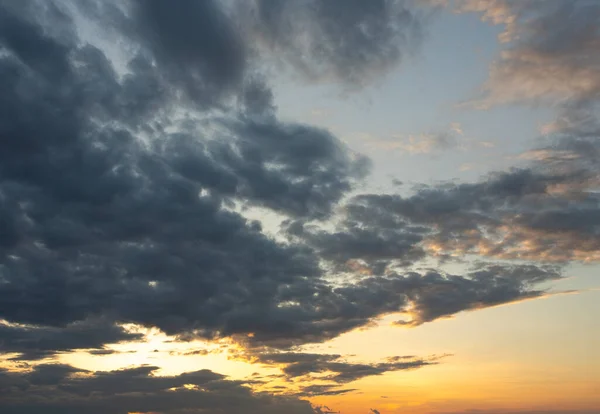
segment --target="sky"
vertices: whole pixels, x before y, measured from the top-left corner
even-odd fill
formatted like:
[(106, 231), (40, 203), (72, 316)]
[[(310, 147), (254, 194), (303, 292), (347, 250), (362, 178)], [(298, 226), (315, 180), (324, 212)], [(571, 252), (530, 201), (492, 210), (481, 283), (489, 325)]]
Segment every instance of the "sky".
[(325, 414), (600, 414), (600, 106), (600, 2), (593, 0), (49, 0), (0, 0), (0, 411), (4, 414)]

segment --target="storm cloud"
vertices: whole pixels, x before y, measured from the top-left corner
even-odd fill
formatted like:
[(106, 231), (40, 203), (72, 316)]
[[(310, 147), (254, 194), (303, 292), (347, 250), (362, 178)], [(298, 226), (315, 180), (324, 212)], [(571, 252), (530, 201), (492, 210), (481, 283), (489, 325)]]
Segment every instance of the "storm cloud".
[[(129, 109), (137, 100), (145, 101), (130, 84), (137, 72), (119, 79), (102, 51), (89, 45), (80, 47), (49, 36), (34, 22), (12, 10), (3, 10), (3, 17), (12, 23), (2, 26), (5, 52), (2, 56), (3, 93), (1, 175), (2, 231), (2, 304), (0, 314), (9, 321), (62, 328), (72, 323), (99, 316), (125, 321), (150, 322), (170, 333), (196, 329), (207, 331), (207, 335), (240, 331), (234, 320), (244, 314), (243, 307), (265, 306), (263, 313), (276, 304), (271, 301), (282, 285), (300, 283), (315, 284), (320, 272), (311, 253), (302, 247), (280, 245), (260, 233), (260, 226), (223, 207), (224, 197), (252, 200), (284, 212), (312, 216), (328, 215), (332, 204), (350, 188), (354, 162), (344, 146), (327, 132), (300, 125), (284, 125), (274, 120), (261, 124), (233, 113), (218, 122), (227, 131), (222, 138), (210, 141), (182, 132), (168, 134), (158, 122), (145, 128), (143, 134), (161, 136), (161, 141), (144, 142), (135, 136), (142, 126), (136, 123), (150, 117), (151, 106), (135, 111), (140, 117), (113, 118), (127, 101)], [(203, 313), (207, 322), (229, 313), (232, 322), (215, 324), (212, 328), (195, 319)], [(149, 64), (140, 76), (158, 76)], [(183, 306), (183, 290), (189, 291), (189, 302)], [(183, 313), (173, 316), (166, 310), (179, 308)], [(132, 69), (141, 64), (138, 56)], [(357, 165), (358, 176), (364, 168)]]

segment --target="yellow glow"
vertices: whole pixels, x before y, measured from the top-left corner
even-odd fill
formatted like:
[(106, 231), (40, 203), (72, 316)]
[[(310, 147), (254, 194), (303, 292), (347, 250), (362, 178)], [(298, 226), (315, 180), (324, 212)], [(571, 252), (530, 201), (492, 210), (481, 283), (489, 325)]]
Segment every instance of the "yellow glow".
[[(408, 371), (397, 371), (340, 385), (340, 389), (354, 389), (358, 391), (336, 396), (321, 396), (310, 398), (311, 403), (328, 406), (345, 414), (365, 414), (365, 407), (372, 407), (383, 413), (424, 413), (461, 411), (473, 409), (505, 411), (563, 409), (589, 410), (600, 406), (600, 359), (595, 350), (600, 347), (600, 335), (597, 330), (584, 328), (594, 322), (591, 316), (586, 320), (577, 317), (573, 305), (585, 301), (598, 304), (600, 292), (591, 289), (584, 294), (552, 296), (542, 301), (527, 301), (505, 306), (458, 314), (454, 319), (441, 320), (414, 328), (399, 328), (391, 325), (403, 315), (394, 314), (383, 317), (375, 328), (352, 331), (326, 343), (304, 347), (301, 351), (342, 354), (351, 362), (378, 362), (389, 356), (414, 356), (426, 358), (435, 355), (453, 354), (440, 360), (439, 364)], [(278, 366), (269, 367), (259, 364), (245, 353), (244, 349), (230, 341), (215, 342), (197, 341), (181, 343), (155, 330), (147, 330), (144, 342), (115, 345), (111, 348), (122, 353), (98, 356), (93, 356), (83, 351), (61, 356), (60, 361), (91, 370), (109, 370), (144, 364), (156, 365), (160, 368), (156, 375), (171, 375), (207, 368), (226, 375), (233, 379), (249, 379), (254, 372), (263, 377), (281, 372)], [(293, 393), (310, 384), (305, 381), (289, 381), (271, 376), (267, 384), (254, 385), (255, 390), (277, 393)], [(577, 339), (561, 333), (570, 324), (579, 324)], [(323, 383), (314, 377), (313, 384)]]
[(136, 327), (130, 327), (134, 330), (142, 330), (145, 334), (145, 341), (111, 345), (110, 349), (117, 353), (105, 355), (92, 355), (85, 351), (81, 351), (60, 355), (59, 361), (77, 367), (94, 371), (107, 371), (142, 365), (156, 366), (160, 368), (155, 374), (160, 375), (177, 375), (184, 372), (207, 369), (236, 378), (243, 378), (259, 371), (256, 366), (229, 358), (228, 352), (236, 346), (228, 341), (216, 342), (210, 342), (198, 340), (189, 342), (179, 342), (155, 329), (146, 330)]

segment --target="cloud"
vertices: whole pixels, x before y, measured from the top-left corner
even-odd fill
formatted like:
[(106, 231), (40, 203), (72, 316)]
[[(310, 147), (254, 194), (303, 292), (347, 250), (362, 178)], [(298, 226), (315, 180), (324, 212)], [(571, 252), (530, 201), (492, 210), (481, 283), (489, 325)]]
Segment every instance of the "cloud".
[[(102, 51), (90, 45), (79, 46), (51, 36), (29, 16), (2, 9), (2, 18), (11, 24), (2, 25), (4, 50), (0, 63), (5, 92), (0, 98), (7, 109), (0, 116), (2, 128), (0, 215), (2, 258), (0, 294), (0, 315), (10, 321), (58, 330), (93, 317), (157, 326), (170, 334), (195, 331), (207, 337), (245, 332), (259, 327), (245, 326), (249, 309), (258, 318), (282, 302), (280, 290), (296, 285), (313, 291), (320, 272), (310, 251), (299, 246), (283, 246), (261, 234), (260, 226), (225, 208), (235, 198), (267, 206), (291, 215), (327, 216), (338, 198), (351, 188), (352, 179), (364, 173), (364, 159), (355, 159), (330, 133), (307, 126), (251, 119), (232, 111), (217, 121), (225, 135), (221, 140), (200, 139), (180, 125), (177, 133), (166, 132), (160, 116), (172, 102), (168, 93), (158, 111), (139, 91), (167, 81), (151, 60), (137, 54), (131, 59), (131, 73), (119, 78)], [(149, 136), (149, 143), (138, 136)]]
[[(302, 387), (302, 390), (297, 394), (302, 397), (326, 396), (339, 395), (343, 395), (357, 390), (358, 389), (346, 388), (340, 388), (336, 385), (309, 385)], [(324, 406), (325, 410), (330, 410)], [(319, 413), (318, 409), (316, 412)]]
[(316, 363), (329, 362), (335, 360), (340, 359), (342, 355), (332, 354), (300, 353), (301, 352), (279, 352), (277, 353), (263, 353), (259, 354), (255, 357), (255, 361), (267, 364), (285, 364), (310, 363), (308, 364)]
[[(599, 3), (588, 1), (569, 2), (553, 1), (541, 2), (529, 1), (515, 2), (502, 0), (468, 1), (458, 3), (458, 11), (481, 13), (483, 19), (506, 27), (500, 38), (507, 46), (490, 70), (490, 75), (479, 103), (484, 106), (506, 103), (543, 103), (557, 107), (557, 118), (542, 129), (544, 137), (533, 149), (519, 156), (526, 161), (525, 169), (496, 174), (473, 185), (451, 186), (420, 191), (413, 201), (436, 198), (455, 205), (462, 204), (461, 212), (445, 217), (430, 218), (439, 231), (429, 244), (433, 249), (458, 256), (470, 253), (508, 259), (566, 262), (572, 261), (593, 262), (600, 260), (599, 227), (597, 222), (600, 181), (600, 168), (595, 160), (600, 152), (600, 124), (598, 120), (598, 103), (600, 99), (600, 61), (597, 51), (600, 44), (600, 35), (596, 29), (600, 20)], [(486, 192), (485, 188), (500, 183), (527, 179), (529, 187), (517, 198)], [(464, 220), (468, 217), (476, 225), (450, 229), (449, 221)], [(459, 200), (477, 188), (479, 196), (472, 192), (479, 205)]]
[(345, 394), (356, 390), (351, 388), (339, 388), (344, 385), (366, 377), (383, 375), (388, 372), (411, 370), (437, 364), (442, 357), (434, 356), (426, 358), (420, 358), (412, 356), (398, 356), (386, 358), (384, 362), (372, 363), (347, 362), (343, 356), (335, 354), (322, 354), (299, 352), (275, 352), (271, 350), (258, 349), (240, 356), (253, 363), (259, 363), (280, 368), (288, 383), (292, 386), (289, 392), (293, 391), (293, 385), (306, 383), (312, 385), (300, 385), (300, 391), (294, 394), (300, 396), (335, 395)]
[[(547, 262), (599, 261), (598, 136), (595, 75), (596, 59), (583, 57), (595, 46), (595, 35), (576, 29), (565, 30), (564, 47), (537, 37), (559, 12), (569, 11), (584, 28), (592, 27), (596, 6), (541, 6), (528, 24), (511, 7), (488, 11), (494, 21), (505, 23), (511, 35), (520, 36), (492, 73), (486, 98), (505, 102), (522, 97), (509, 87), (499, 95), (500, 83), (529, 76), (521, 62), (547, 66), (552, 73), (527, 82), (526, 99), (561, 98), (561, 116), (548, 129), (553, 141), (527, 154), (528, 168), (495, 174), (472, 184), (424, 186), (409, 196), (374, 194), (349, 196), (369, 170), (369, 160), (352, 152), (328, 130), (278, 119), (273, 94), (260, 67), (269, 58), (294, 66), (306, 77), (360, 87), (372, 82), (414, 52), (421, 42), (429, 12), (408, 2), (303, 1), (299, 2), (255, 1), (250, 31), (236, 23), (241, 3), (180, 1), (174, 4), (151, 0), (118, 4), (90, 2), (70, 8), (59, 2), (0, 4), (0, 231), (0, 352), (35, 365), (27, 371), (0, 371), (0, 410), (7, 413), (72, 413), (185, 412), (312, 413), (306, 401), (251, 392), (248, 387), (261, 378), (240, 383), (208, 370), (161, 377), (154, 366), (107, 372), (88, 372), (74, 367), (38, 363), (59, 353), (84, 349), (97, 356), (113, 352), (104, 345), (143, 339), (123, 327), (126, 322), (157, 328), (179, 340), (233, 338), (264, 364), (280, 366), (286, 378), (318, 377), (323, 383), (301, 386), (296, 397), (346, 394), (354, 389), (343, 386), (358, 379), (436, 364), (437, 358), (397, 357), (374, 363), (350, 363), (340, 356), (290, 352), (296, 346), (324, 341), (372, 323), (383, 315), (400, 312), (406, 317), (398, 325), (415, 326), (469, 311), (549, 295), (538, 285), (560, 279), (561, 269)], [(432, 254), (443, 258), (467, 254), (540, 263), (484, 263), (460, 275), (436, 270), (412, 271), (408, 268)], [(116, 32), (125, 61), (117, 63), (106, 49), (78, 37), (79, 18), (94, 20), (103, 30)], [(264, 208), (284, 217), (287, 240), (266, 236), (259, 222), (248, 219), (234, 207), (239, 205)], [(462, 128), (453, 123), (447, 135), (426, 135), (409, 140), (404, 149), (415, 154), (454, 147)], [(566, 50), (582, 55), (567, 63)], [(184, 355), (203, 355), (208, 350), (195, 350)]]
[(598, 99), (600, 92), (600, 59), (597, 52), (600, 42), (600, 35), (596, 29), (600, 21), (600, 5), (593, 1), (564, 2), (560, 1), (509, 1), (505, 0), (473, 1), (468, 0), (458, 3), (458, 11), (481, 13), (483, 19), (506, 27), (499, 39), (508, 45), (490, 69), (490, 77), (484, 88), (484, 95), (478, 103), (484, 107), (497, 104), (526, 101), (555, 104), (587, 99)]
[(255, 122), (247, 119), (240, 122), (232, 122), (230, 126), (237, 136), (235, 152), (231, 151), (222, 154), (219, 160), (240, 177), (238, 193), (241, 197), (256, 201), (267, 207), (297, 216), (305, 216), (323, 218), (331, 214), (331, 207), (350, 190), (355, 179), (364, 177), (369, 167), (369, 161), (362, 156), (350, 154), (346, 148), (336, 138), (326, 131), (303, 125)]
[(208, 94), (221, 94), (231, 89), (235, 89), (243, 80), (246, 63), (246, 49), (243, 40), (235, 29), (232, 21), (228, 18), (218, 2), (212, 0), (199, 2), (191, 0), (184, 0), (173, 4), (155, 0), (148, 1), (134, 1), (133, 8), (134, 21), (138, 24), (140, 41), (147, 45), (153, 53), (171, 83), (180, 86), (181, 90), (197, 99), (201, 99)]
[(89, 353), (90, 355), (99, 356), (109, 355), (117, 353), (119, 353), (118, 351), (109, 349), (99, 349), (97, 350), (93, 350), (89, 351)]
[[(413, 326), (450, 316), (462, 311), (472, 310), (544, 296), (546, 292), (532, 288), (538, 283), (555, 280), (561, 277), (559, 269), (552, 267), (538, 267), (534, 265), (487, 265), (474, 270), (463, 276), (454, 275), (432, 270), (424, 273), (408, 272), (401, 274), (392, 271), (383, 276), (367, 277), (353, 283), (341, 284), (334, 288), (323, 286), (314, 291), (307, 291), (304, 297), (295, 296), (272, 312), (273, 316), (263, 316), (262, 321), (254, 323), (262, 329), (254, 329), (253, 336), (245, 341), (247, 346), (267, 345), (283, 348), (310, 342), (321, 342), (358, 327), (365, 326), (381, 315), (403, 311), (412, 318), (406, 324)], [(300, 286), (290, 287), (290, 293), (300, 291)], [(278, 327), (278, 330), (268, 330), (262, 325)]]
[(203, 356), (211, 354), (215, 354), (223, 352), (221, 349), (201, 349), (197, 350), (181, 352), (173, 351), (169, 352), (170, 355), (177, 355), (190, 356), (195, 355), (193, 356), (199, 355)]
[[(75, 322), (61, 327), (16, 325), (0, 321), (0, 351), (4, 353), (19, 353), (17, 359), (32, 360), (43, 359), (59, 352), (67, 352), (78, 349), (103, 348), (104, 344), (138, 340), (143, 339), (141, 335), (125, 331), (122, 327), (116, 326), (108, 321), (98, 320), (88, 320)], [(97, 349), (92, 353), (99, 354), (104, 354), (111, 351), (102, 349)]]
[(246, 11), (249, 29), (261, 52), (299, 73), (309, 80), (321, 80), (339, 82), (352, 89), (360, 87), (375, 80), (415, 52), (422, 43), (426, 26), (431, 10), (426, 7), (417, 7), (414, 2), (377, 0), (368, 2), (339, 0), (324, 2), (310, 0), (297, 2), (289, 2), (277, 0), (256, 0)]
[[(598, 167), (590, 160), (596, 150), (594, 143), (570, 138), (558, 143), (563, 148), (555, 147), (546, 150), (544, 160), (535, 162), (528, 168), (493, 174), (473, 184), (448, 184), (420, 187), (412, 196), (386, 195), (358, 195), (347, 207), (348, 211), (363, 211), (370, 223), (371, 232), (385, 234), (391, 228), (419, 229), (412, 234), (423, 239), (415, 246), (432, 255), (459, 257), (470, 254), (501, 259), (513, 259), (563, 263), (571, 261), (591, 262), (599, 260), (598, 228), (596, 220), (599, 196), (592, 190), (597, 183)], [(577, 146), (581, 149), (566, 158), (557, 155)]]
[[(584, 110), (566, 110), (554, 130), (559, 132), (555, 150), (576, 154), (576, 159), (546, 155), (531, 169), (503, 173), (479, 183), (420, 188), (413, 196), (361, 195), (350, 199), (335, 229), (324, 225), (368, 171), (369, 160), (352, 152), (326, 129), (278, 120), (273, 95), (263, 77), (255, 73), (255, 55), (221, 3), (184, 1), (175, 5), (146, 0), (119, 7), (91, 5), (81, 12), (119, 32), (129, 59), (117, 66), (100, 47), (78, 40), (75, 17), (58, 3), (49, 2), (34, 14), (28, 7), (4, 3), (0, 7), (0, 106), (0, 235), (0, 350), (30, 362), (80, 348), (102, 355), (106, 344), (141, 339), (123, 328), (124, 322), (155, 327), (182, 340), (193, 338), (233, 338), (251, 349), (271, 347), (271, 353), (258, 356), (266, 363), (284, 365), (283, 372), (291, 378), (317, 374), (338, 386), (312, 385), (300, 389), (301, 395), (332, 395), (351, 391), (338, 385), (385, 372), (417, 368), (435, 362), (423, 359), (397, 359), (376, 363), (348, 363), (338, 356), (273, 352), (312, 342), (322, 342), (371, 323), (386, 313), (403, 312), (411, 318), (402, 323), (413, 326), (467, 311), (546, 295), (536, 285), (561, 278), (560, 269), (548, 266), (487, 264), (461, 275), (432, 270), (413, 272), (407, 269), (430, 253), (473, 253), (493, 257), (549, 261), (594, 260), (598, 250), (597, 196), (586, 192), (594, 183), (595, 122), (581, 123)], [(251, 393), (246, 387), (207, 370), (161, 378), (152, 366), (105, 373), (84, 372), (71, 367), (38, 365), (30, 372), (1, 372), (3, 413), (138, 412), (204, 412), (311, 412), (307, 403)], [(397, 63), (420, 41), (421, 15), (403, 2), (308, 2), (300, 3), (257, 2), (262, 45), (288, 63), (299, 57), (301, 72), (362, 86)], [(233, 207), (237, 204), (266, 208), (286, 217), (288, 241), (265, 236), (259, 222), (247, 219)], [(510, 236), (492, 249), (490, 242), (508, 227)], [(332, 280), (341, 271), (355, 275), (354, 281)], [(562, 189), (587, 177), (574, 195)], [(284, 31), (280, 25), (294, 15), (299, 19)]]
[(312, 373), (326, 373), (325, 379), (340, 384), (352, 382), (365, 377), (381, 375), (387, 372), (414, 369), (432, 364), (432, 362), (421, 360), (410, 360), (398, 362), (385, 362), (373, 364), (365, 364), (341, 362), (330, 362), (311, 367), (293, 364), (285, 368), (284, 371), (288, 376), (303, 376)]
[(425, 252), (421, 244), (428, 231), (427, 228), (408, 225), (389, 216), (390, 220), (386, 222), (379, 221), (382, 217), (377, 215), (377, 209), (361, 209), (359, 205), (345, 205), (346, 212), (345, 219), (337, 226), (335, 231), (323, 230), (316, 226), (307, 225), (301, 221), (287, 223), (287, 232), (293, 240), (301, 240), (315, 249), (322, 260), (333, 265), (336, 270), (350, 272), (367, 274), (378, 273), (390, 263), (400, 266), (407, 266), (425, 257)]
[(9, 414), (24, 414), (37, 412), (70, 414), (83, 412), (90, 413), (105, 413), (126, 414), (130, 412), (193, 413), (212, 412), (226, 414), (238, 412), (242, 406), (245, 412), (258, 414), (287, 412), (292, 413), (314, 413), (308, 402), (288, 397), (279, 397), (253, 393), (240, 382), (228, 380), (221, 375), (208, 370), (190, 372), (175, 376), (154, 376), (157, 367), (145, 366), (109, 372), (92, 372), (80, 370), (66, 365), (38, 365), (31, 370), (24, 372), (14, 372), (0, 371), (0, 391), (2, 412)]
[[(332, 233), (309, 230), (292, 242), (277, 241), (262, 233), (260, 223), (245, 219), (230, 207), (237, 202), (269, 208), (296, 221), (326, 219), (365, 173), (369, 162), (354, 154), (326, 130), (279, 121), (274, 113), (258, 116), (213, 94), (199, 106), (195, 96), (182, 96), (176, 91), (188, 80), (199, 76), (222, 89), (248, 87), (247, 75), (218, 74), (220, 67), (238, 58), (218, 56), (202, 39), (179, 39), (205, 29), (223, 41), (235, 35), (216, 4), (196, 5), (182, 2), (181, 10), (161, 10), (164, 6), (149, 2), (117, 16), (131, 20), (133, 33), (123, 32), (133, 51), (127, 72), (119, 75), (102, 50), (45, 29), (59, 19), (53, 14), (41, 21), (16, 9), (2, 9), (2, 54), (0, 58), (2, 97), (0, 171), (0, 255), (0, 317), (28, 328), (9, 326), (4, 348), (28, 358), (34, 353), (45, 355), (70, 349), (91, 348), (133, 338), (117, 325), (125, 322), (157, 327), (171, 336), (210, 338), (252, 336), (250, 346), (267, 345), (284, 348), (309, 342), (320, 342), (369, 323), (384, 313), (405, 311), (419, 302), (416, 293), (453, 284), (467, 288), (464, 295), (457, 294), (450, 307), (434, 311), (428, 302), (416, 312), (423, 321), (469, 309), (539, 295), (520, 279), (498, 286), (508, 269), (496, 268), (488, 279), (437, 274), (381, 275), (391, 261), (400, 266), (422, 258), (426, 228), (392, 218), (390, 231), (381, 232), (385, 217), (371, 202), (372, 213), (355, 207), (344, 227)], [(365, 262), (372, 276), (356, 284), (330, 284), (324, 262), (359, 269)], [(172, 28), (173, 18), (183, 12), (195, 15), (198, 6), (219, 17), (205, 28)], [(106, 323), (84, 342), (79, 335), (85, 322), (98, 319)], [(247, 102), (269, 102), (268, 91), (259, 84)], [(66, 31), (76, 31), (67, 11), (56, 6)], [(540, 269), (551, 280), (556, 274)], [(181, 19), (181, 25), (191, 25), (190, 19)], [(226, 53), (237, 54), (237, 46)], [(181, 49), (171, 47), (181, 41)]]

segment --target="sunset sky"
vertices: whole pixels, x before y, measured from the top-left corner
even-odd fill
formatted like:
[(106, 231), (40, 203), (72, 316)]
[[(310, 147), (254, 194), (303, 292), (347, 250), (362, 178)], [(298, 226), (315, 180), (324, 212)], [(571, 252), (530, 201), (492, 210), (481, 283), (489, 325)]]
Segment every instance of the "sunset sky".
[(600, 0), (0, 0), (0, 413), (5, 414), (394, 414), (600, 414)]

